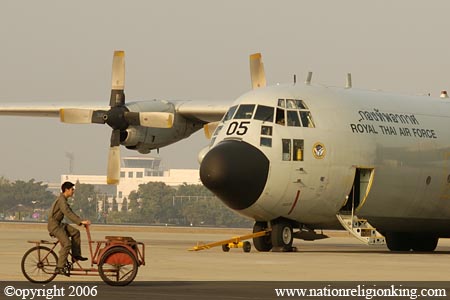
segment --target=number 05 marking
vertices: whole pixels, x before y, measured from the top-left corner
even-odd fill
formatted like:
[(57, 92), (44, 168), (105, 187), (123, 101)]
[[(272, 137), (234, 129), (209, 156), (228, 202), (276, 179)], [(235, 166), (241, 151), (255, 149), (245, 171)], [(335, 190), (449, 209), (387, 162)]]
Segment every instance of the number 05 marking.
[(238, 135), (244, 135), (246, 134), (248, 129), (247, 125), (251, 124), (250, 123), (249, 121), (244, 121), (239, 123), (237, 122), (231, 122), (229, 126), (226, 133), (228, 135), (232, 135), (236, 133)]

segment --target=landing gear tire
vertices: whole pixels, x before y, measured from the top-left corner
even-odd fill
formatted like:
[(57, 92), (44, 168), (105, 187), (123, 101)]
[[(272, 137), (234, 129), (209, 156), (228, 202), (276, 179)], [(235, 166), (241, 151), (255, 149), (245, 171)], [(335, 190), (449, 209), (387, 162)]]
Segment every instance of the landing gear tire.
[(389, 250), (394, 251), (400, 251), (405, 252), (410, 250), (412, 245), (410, 238), (410, 236), (406, 233), (393, 232), (389, 232), (387, 233), (386, 234), (386, 243)]
[(438, 238), (434, 236), (415, 236), (413, 240), (412, 247), (413, 251), (427, 252), (431, 252), (435, 250), (437, 246), (439, 238)]
[(222, 247), (223, 252), (229, 252), (230, 250), (229, 244), (223, 244)]
[[(272, 246), (271, 235), (270, 234), (265, 236), (254, 238), (253, 239), (253, 244), (256, 250), (260, 252), (267, 252), (271, 250)], [(253, 233), (260, 232), (265, 230), (269, 227), (268, 226), (266, 222), (255, 222), (253, 229)]]
[(403, 233), (395, 232), (391, 232), (386, 234), (386, 243), (390, 251), (411, 251), (409, 250), (424, 252), (430, 252), (434, 251), (437, 246), (439, 238), (432, 235), (423, 234)]
[(293, 235), (293, 229), (291, 224), (284, 221), (272, 224), (272, 230), (271, 239), (273, 247), (272, 250), (274, 252), (288, 252), (292, 251)]

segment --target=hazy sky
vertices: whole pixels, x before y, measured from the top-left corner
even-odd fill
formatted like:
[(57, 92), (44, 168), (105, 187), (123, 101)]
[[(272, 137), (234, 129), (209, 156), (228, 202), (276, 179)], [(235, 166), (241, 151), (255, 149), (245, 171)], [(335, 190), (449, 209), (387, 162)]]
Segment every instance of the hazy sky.
[[(442, 89), (450, 89), (450, 1), (444, 1), (233, 1), (110, 1), (27, 1), (3, 0), (0, 12), (0, 104), (24, 101), (65, 105), (72, 102), (109, 104), (112, 55), (115, 49), (126, 50), (126, 100), (167, 99), (233, 100), (250, 88), (248, 55), (261, 51), (269, 84), (291, 81), (295, 73), (301, 82), (309, 70), (314, 72), (313, 81), (333, 85), (344, 85), (347, 71), (353, 73), (353, 87), (385, 90), (411, 94), (438, 93)], [(35, 179), (58, 182), (60, 174), (68, 172), (69, 163), (65, 152), (73, 152), (75, 156), (75, 174), (105, 174), (110, 132), (109, 126), (62, 124), (56, 119), (0, 117), (1, 136), (0, 159), (0, 175), (12, 179)], [(189, 139), (160, 150), (166, 168), (198, 168), (197, 152), (208, 143), (201, 132)], [(122, 155), (136, 154), (123, 149)]]

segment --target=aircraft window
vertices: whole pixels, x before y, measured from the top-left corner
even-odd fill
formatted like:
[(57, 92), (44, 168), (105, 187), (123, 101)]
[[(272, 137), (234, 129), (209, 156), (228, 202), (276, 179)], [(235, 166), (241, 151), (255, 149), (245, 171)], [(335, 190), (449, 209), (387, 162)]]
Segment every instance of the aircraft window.
[(274, 114), (274, 109), (275, 108), (262, 105), (258, 105), (254, 118), (254, 119), (258, 120), (267, 121), (273, 122)]
[(272, 138), (262, 137), (260, 139), (260, 144), (261, 146), (272, 147)]
[(285, 110), (283, 109), (277, 108), (276, 113), (276, 123), (280, 125), (285, 125)]
[(220, 126), (218, 126), (214, 132), (213, 136), (217, 136), (223, 127), (222, 125)]
[(314, 128), (315, 127), (314, 123), (312, 119), (311, 113), (308, 111), (300, 111), (300, 115), (303, 126), (304, 127)]
[(261, 129), (261, 135), (265, 135), (272, 136), (272, 126), (262, 126)]
[(253, 105), (242, 104), (244, 105), (240, 105), (240, 106), (236, 113), (234, 117), (234, 119), (251, 119), (252, 117), (255, 106), (255, 105), (251, 104)]
[(282, 107), (285, 108), (286, 107), (285, 104), (285, 99), (278, 99), (278, 107)]
[(294, 111), (288, 110), (287, 113), (287, 126), (299, 127), (301, 126), (300, 121), (298, 116), (298, 112), (296, 110)]
[(286, 99), (286, 108), (295, 109), (299, 108), (298, 107), (296, 101), (297, 100), (290, 99)]
[(216, 137), (214, 137), (211, 139), (210, 146), (211, 147), (213, 145), (216, 139)]
[(226, 114), (223, 121), (225, 122), (226, 121), (232, 118), (237, 108), (237, 104), (236, 106), (231, 107)]
[(285, 161), (290, 161), (291, 159), (290, 150), (291, 152), (291, 140), (289, 139), (282, 139), (282, 160)]
[(297, 107), (297, 108), (302, 109), (308, 109), (308, 108), (304, 102), (303, 100), (295, 100)]
[(304, 141), (302, 140), (293, 139), (293, 160), (296, 161), (303, 161), (303, 155), (304, 145)]

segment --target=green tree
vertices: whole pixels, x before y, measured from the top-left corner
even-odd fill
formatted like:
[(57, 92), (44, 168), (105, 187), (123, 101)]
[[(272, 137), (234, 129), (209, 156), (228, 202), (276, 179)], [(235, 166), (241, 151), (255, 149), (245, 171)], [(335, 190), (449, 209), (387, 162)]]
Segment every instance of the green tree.
[(97, 202), (99, 198), (98, 192), (96, 191), (94, 186), (90, 184), (81, 184), (78, 180), (75, 185), (75, 191), (73, 203), (71, 206), (72, 210), (76, 213), (82, 218), (85, 219), (96, 220), (97, 216), (96, 214), (97, 208)]
[(18, 180), (14, 182), (11, 182), (3, 177), (0, 177), (0, 210), (4, 212), (5, 215), (13, 215), (17, 211), (27, 212), (27, 215), (31, 215), (36, 209), (41, 211), (50, 207), (55, 198), (53, 194), (46, 189), (49, 187), (41, 182), (37, 182), (33, 179), (26, 181)]

